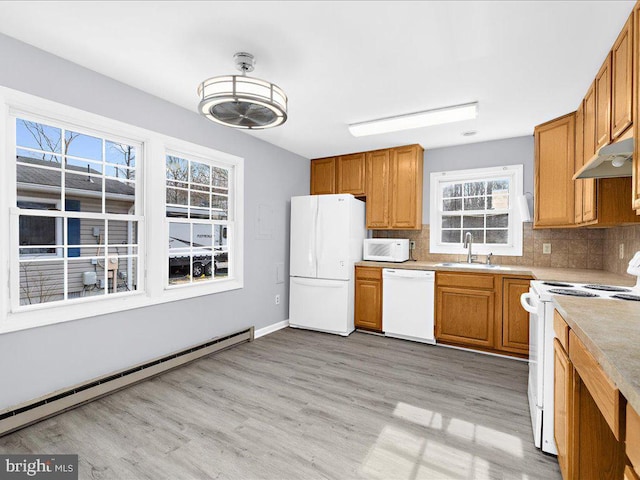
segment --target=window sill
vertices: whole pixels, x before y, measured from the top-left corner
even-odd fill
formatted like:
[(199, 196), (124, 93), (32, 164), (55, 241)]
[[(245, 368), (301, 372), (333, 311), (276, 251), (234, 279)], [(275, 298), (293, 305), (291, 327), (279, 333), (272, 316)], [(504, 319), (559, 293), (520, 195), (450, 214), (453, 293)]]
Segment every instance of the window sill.
[(102, 299), (91, 297), (92, 301), (86, 302), (59, 304), (45, 304), (29, 307), (19, 307), (14, 311), (8, 313), (7, 318), (0, 326), (0, 334), (2, 334), (51, 325), (103, 315), (110, 314), (172, 302), (235, 290), (244, 288), (242, 280), (230, 278), (207, 285), (195, 285), (191, 288), (167, 289), (163, 291), (161, 295), (152, 297), (144, 292), (136, 292), (124, 295), (113, 296)]

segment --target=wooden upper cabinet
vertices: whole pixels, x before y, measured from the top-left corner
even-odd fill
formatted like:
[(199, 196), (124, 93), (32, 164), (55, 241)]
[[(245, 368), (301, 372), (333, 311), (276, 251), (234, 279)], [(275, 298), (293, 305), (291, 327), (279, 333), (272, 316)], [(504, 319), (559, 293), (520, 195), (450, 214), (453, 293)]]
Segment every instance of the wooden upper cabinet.
[(534, 227), (564, 226), (573, 225), (575, 216), (574, 205), (574, 183), (572, 179), (575, 166), (575, 114), (572, 113), (538, 126), (534, 129), (535, 151), (535, 210)]
[(390, 197), (390, 229), (422, 229), (423, 156), (425, 151), (418, 145), (410, 145), (403, 147), (398, 147), (391, 150), (390, 175), (391, 188)]
[(611, 130), (611, 54), (609, 54), (599, 71), (595, 79), (596, 112), (595, 133), (595, 147), (597, 152), (603, 146), (609, 143)]
[(423, 163), (424, 149), (418, 144), (386, 149), (311, 160), (311, 194), (349, 193), (355, 196), (366, 196), (366, 225), (368, 229), (398, 229), (405, 230), (422, 228)]
[[(576, 112), (575, 139), (575, 149), (574, 172), (575, 173), (583, 166), (584, 162), (584, 102), (582, 102)], [(574, 222), (579, 225), (583, 220), (583, 186), (584, 180), (575, 180), (574, 185), (574, 193), (575, 213)]]
[(366, 204), (366, 225), (368, 229), (379, 229), (388, 228), (389, 224), (389, 196), (390, 174), (390, 149), (366, 152), (366, 189), (367, 193)]
[(633, 13), (629, 18), (618, 37), (612, 49), (612, 75), (611, 120), (611, 140), (613, 141), (626, 131), (629, 126), (633, 123), (633, 81)]
[[(594, 81), (585, 96), (583, 103), (583, 131), (582, 135), (583, 139), (582, 161), (582, 165), (588, 162), (596, 153), (596, 95), (595, 90), (596, 86)], [(596, 216), (596, 179), (585, 179), (581, 181), (581, 187), (577, 187), (582, 190), (581, 215), (581, 221), (585, 223), (595, 220)]]
[(336, 158), (324, 158), (320, 159), (311, 160), (310, 185), (310, 192), (312, 195), (325, 194), (332, 194), (336, 193)]
[(365, 153), (359, 153), (348, 155), (337, 157), (337, 188), (336, 193), (348, 193), (357, 196), (361, 196), (365, 195)]
[(584, 98), (583, 105), (583, 164), (589, 161), (596, 153), (595, 129), (596, 117), (596, 108), (595, 81), (590, 87)]

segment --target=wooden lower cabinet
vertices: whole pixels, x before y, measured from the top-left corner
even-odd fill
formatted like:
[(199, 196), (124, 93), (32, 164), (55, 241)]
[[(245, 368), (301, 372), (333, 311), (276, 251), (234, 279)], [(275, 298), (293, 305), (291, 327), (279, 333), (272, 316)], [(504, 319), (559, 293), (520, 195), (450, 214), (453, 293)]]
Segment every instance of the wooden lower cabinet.
[(640, 470), (640, 416), (629, 403), (626, 407), (626, 426), (625, 430), (626, 434), (625, 441), (625, 449), (627, 457), (635, 469), (636, 475)]
[(523, 358), (528, 356), (529, 315), (520, 305), (520, 295), (528, 291), (530, 278), (516, 278), (497, 274), (450, 272), (438, 272), (436, 276), (436, 323), (435, 330), (437, 342), (489, 351)]
[[(564, 480), (610, 480), (623, 478), (625, 467), (627, 461), (620, 429), (611, 426), (611, 404), (605, 400), (611, 398), (612, 390), (601, 377), (602, 371), (598, 364), (590, 364), (590, 355), (574, 333), (569, 328), (568, 353), (557, 337), (554, 341), (554, 431), (560, 468)], [(564, 332), (557, 327), (563, 323), (566, 329), (566, 323), (557, 312), (554, 327), (557, 336), (565, 337)], [(621, 400), (616, 408), (622, 413)], [(618, 439), (612, 428), (618, 431)], [(618, 416), (618, 425), (623, 421)]]
[(503, 278), (502, 301), (502, 325), (501, 350), (528, 355), (529, 339), (529, 314), (523, 308), (520, 302), (521, 295), (529, 291), (530, 283), (530, 279), (520, 278)]
[(495, 291), (466, 288), (438, 287), (437, 291), (436, 306), (437, 315), (436, 326), (436, 341), (443, 341), (461, 345), (478, 346), (489, 348), (494, 348), (495, 300)]
[(622, 478), (625, 462), (624, 444), (616, 439), (607, 422), (600, 411), (593, 397), (579, 375), (577, 373), (574, 378), (575, 383), (573, 400), (569, 407), (569, 413), (572, 417), (572, 429), (570, 436), (574, 442), (571, 448), (568, 460), (573, 475), (564, 479), (597, 480), (612, 480)]
[(573, 400), (574, 370), (567, 354), (558, 339), (554, 339), (554, 376), (555, 380), (554, 397), (554, 433), (556, 445), (558, 453), (558, 461), (563, 478), (568, 479), (573, 478), (572, 466), (569, 462), (569, 449), (573, 444), (573, 438), (569, 438), (572, 432), (571, 419), (569, 412), (569, 406)]
[(365, 329), (380, 332), (382, 331), (382, 269), (377, 267), (355, 267), (355, 294), (354, 323), (356, 328)]

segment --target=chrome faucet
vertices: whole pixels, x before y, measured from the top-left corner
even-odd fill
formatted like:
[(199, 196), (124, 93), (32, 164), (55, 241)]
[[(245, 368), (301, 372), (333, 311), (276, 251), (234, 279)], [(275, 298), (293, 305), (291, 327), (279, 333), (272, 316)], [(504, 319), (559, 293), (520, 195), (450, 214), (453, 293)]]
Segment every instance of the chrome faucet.
[(467, 263), (472, 263), (472, 256), (473, 258), (472, 252), (473, 236), (470, 232), (466, 232), (463, 247), (468, 249), (467, 259)]

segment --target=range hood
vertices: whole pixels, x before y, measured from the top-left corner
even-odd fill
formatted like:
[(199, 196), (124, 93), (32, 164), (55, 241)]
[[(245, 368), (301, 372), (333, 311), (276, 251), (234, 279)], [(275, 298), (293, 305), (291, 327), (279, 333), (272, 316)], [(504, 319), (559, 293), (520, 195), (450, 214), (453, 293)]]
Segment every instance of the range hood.
[(615, 143), (603, 146), (596, 155), (589, 160), (573, 177), (573, 180), (589, 178), (604, 178), (627, 177), (632, 176), (632, 158), (634, 147), (634, 138), (626, 138)]

